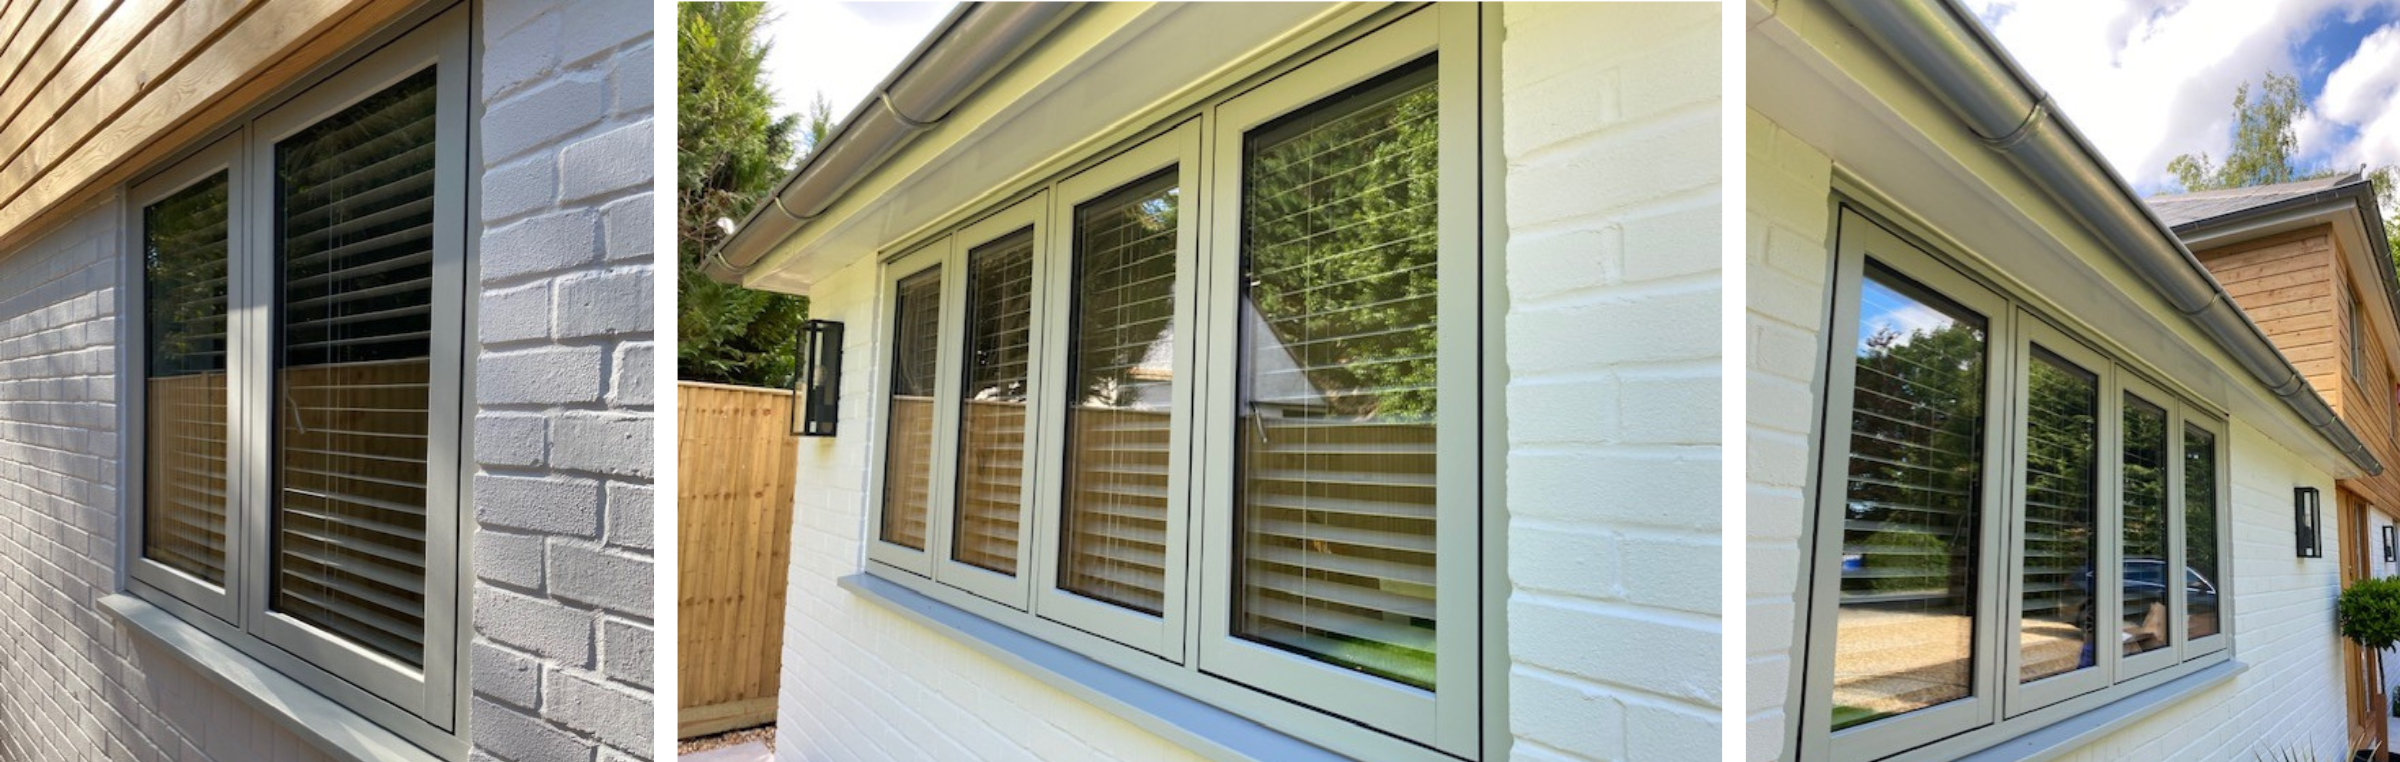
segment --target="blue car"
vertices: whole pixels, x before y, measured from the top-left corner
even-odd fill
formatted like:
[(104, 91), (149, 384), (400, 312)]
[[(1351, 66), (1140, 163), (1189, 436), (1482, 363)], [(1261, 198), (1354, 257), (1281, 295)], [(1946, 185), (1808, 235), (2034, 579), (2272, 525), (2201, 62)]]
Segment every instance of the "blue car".
[[(2124, 561), (2124, 598), (2127, 611), (2141, 611), (2154, 602), (2164, 602), (2167, 589), (2165, 582), (2166, 561), (2154, 558), (2129, 558)], [(2095, 570), (2087, 568), (2073, 576), (2072, 584), (2082, 594), (2079, 599), (2067, 604), (2068, 614), (2084, 633), (2096, 633), (2096, 606), (2091, 605)], [(2214, 611), (2217, 604), (2218, 591), (2213, 582), (2187, 566), (2183, 587), (2190, 606)]]

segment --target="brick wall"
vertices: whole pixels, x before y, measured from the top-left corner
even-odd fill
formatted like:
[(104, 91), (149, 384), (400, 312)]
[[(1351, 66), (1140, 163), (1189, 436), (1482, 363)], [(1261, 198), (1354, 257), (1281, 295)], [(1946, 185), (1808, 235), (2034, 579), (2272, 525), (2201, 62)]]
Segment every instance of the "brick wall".
[(484, 34), (480, 353), (476, 359), (474, 625), (471, 722), (476, 759), (533, 762), (652, 759), (653, 466), (652, 17), (649, 3), (491, 0), (481, 7)]
[(115, 331), (122, 266), (121, 208), (114, 200), (73, 213), (57, 228), (14, 251), (0, 251), (0, 759), (9, 762), (111, 760), (177, 760), (217, 762), (313, 762), (323, 757), (298, 738), (167, 654), (119, 628), (95, 603), (118, 589), (119, 489)]
[(1721, 9), (1711, 5), (1508, 4), (1502, 80), (1510, 303), (1506, 326), (1508, 443), (1510, 725), (1520, 759), (1676, 759), (1720, 744), (1720, 622), (1720, 261)]
[(1821, 397), (1817, 384), (1832, 263), (1829, 239), (1831, 159), (1755, 111), (1746, 110), (1745, 179), (1746, 379), (1745, 423), (1748, 461), (1745, 465), (1746, 556), (1745, 759), (1766, 760), (1780, 756), (1788, 728), (1784, 711), (1791, 691), (1796, 622), (1801, 613), (1796, 596), (1804, 563), (1801, 545), (1810, 503), (1805, 493), (1813, 448), (1815, 411)]

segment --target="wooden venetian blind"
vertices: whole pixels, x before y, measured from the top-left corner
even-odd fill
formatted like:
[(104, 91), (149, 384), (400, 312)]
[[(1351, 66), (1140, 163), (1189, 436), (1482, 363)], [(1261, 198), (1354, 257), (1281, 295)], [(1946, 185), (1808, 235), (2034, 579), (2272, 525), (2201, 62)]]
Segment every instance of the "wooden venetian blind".
[(410, 664), (421, 664), (423, 652), (430, 404), (429, 367), (434, 279), (435, 76), (428, 68), (275, 145), (278, 363), (274, 393), (277, 427), (272, 605), (284, 613)]
[(146, 368), (144, 557), (220, 586), (226, 582), (228, 479), (227, 335), (229, 255), (229, 180), (221, 171), (142, 209)]
[(1029, 228), (968, 252), (965, 379), (961, 401), (960, 462), (953, 559), (1013, 577), (1019, 555), (1021, 492), (1025, 470), (1026, 410), (1032, 311), (1032, 232)]
[(2021, 526), (2024, 561), (2020, 582), (2020, 681), (2030, 682), (2093, 666), (2083, 661), (2083, 647), (2092, 635), (2073, 619), (2089, 595), (2078, 585), (2098, 561), (2098, 502), (2099, 380), (2097, 375), (2035, 345), (2028, 371), (2025, 477), (2025, 509)]
[(1432, 689), (1435, 683), (1437, 338), (1437, 101), (1431, 59), (1349, 90), (1251, 133), (1245, 139), (1242, 219), (1244, 283), (1240, 314), (1237, 559), (1235, 632), (1245, 638), (1416, 687)]
[(1072, 312), (1068, 378), (1059, 587), (1146, 614), (1159, 615), (1163, 607), (1174, 365), (1175, 258), (1179, 192), (1176, 170), (1171, 167), (1077, 207), (1074, 219)]
[(941, 275), (938, 267), (910, 275), (897, 284), (893, 365), (880, 539), (917, 550), (924, 550), (931, 499), (935, 380), (938, 358)]
[[(2128, 580), (2121, 590), (2125, 654), (2129, 656), (2168, 647), (2172, 636), (2162, 624), (2167, 611), (2161, 585), (2172, 579), (2162, 576), (2168, 556), (2169, 521), (2168, 491), (2169, 441), (2168, 417), (2164, 408), (2127, 393), (2123, 404), (2122, 572)], [(2100, 574), (2094, 586), (2094, 595), (2110, 594), (2107, 588), (2114, 575)]]

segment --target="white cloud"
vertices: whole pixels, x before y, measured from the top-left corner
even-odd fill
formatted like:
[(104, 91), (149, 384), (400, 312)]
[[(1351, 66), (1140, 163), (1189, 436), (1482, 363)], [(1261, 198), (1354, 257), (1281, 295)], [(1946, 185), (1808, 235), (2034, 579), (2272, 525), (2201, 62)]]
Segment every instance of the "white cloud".
[(2347, 168), (2360, 165), (2381, 166), (2400, 164), (2400, 25), (2388, 25), (2365, 37), (2355, 54), (2330, 73), (2313, 107), (2315, 117), (2356, 130), (2356, 140), (2330, 152), (2336, 167)]
[(763, 67), (779, 104), (778, 113), (803, 113), (816, 94), (823, 93), (836, 120), (844, 119), (951, 9), (951, 2), (786, 2), (773, 5), (766, 30), (772, 45)]
[[(2294, 60), (2292, 50), (2318, 23), (2337, 11), (2352, 17), (2372, 0), (2020, 0), (1980, 0), (1976, 13), (1989, 20), (1999, 40), (2130, 182), (2143, 191), (2160, 190), (2167, 184), (2166, 161), (2177, 154), (2203, 152), (2221, 159), (2230, 144), (2230, 98), (2240, 82), (2257, 82), (2268, 70), (2291, 75), (2327, 62)], [(2335, 133), (2325, 125), (2303, 125), (2303, 145), (2322, 147)]]

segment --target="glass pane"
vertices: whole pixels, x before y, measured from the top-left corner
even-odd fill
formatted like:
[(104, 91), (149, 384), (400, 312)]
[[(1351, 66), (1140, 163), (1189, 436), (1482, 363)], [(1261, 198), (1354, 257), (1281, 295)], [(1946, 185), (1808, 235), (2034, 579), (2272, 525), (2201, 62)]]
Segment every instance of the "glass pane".
[(223, 171), (143, 208), (146, 372), (145, 498), (143, 556), (220, 586), (225, 582), (227, 486), (228, 178)]
[(2219, 578), (2217, 502), (2217, 469), (2214, 433), (2188, 425), (2184, 431), (2185, 551), (2188, 564), (2185, 576), (2188, 638), (2202, 638), (2220, 632), (2217, 582)]
[(2168, 532), (2166, 464), (2168, 448), (2166, 414), (2163, 409), (2129, 393), (2125, 398), (2123, 470), (2123, 606), (2119, 637), (2126, 655), (2139, 654), (2167, 646), (2171, 638), (2165, 595)]
[(1176, 169), (1172, 167), (1076, 207), (1066, 423), (1059, 587), (1152, 616), (1163, 606), (1171, 408), (1174, 392), (1176, 254), (1179, 198)]
[(424, 619), (430, 343), (434, 286), (435, 75), (429, 68), (275, 145), (279, 353), (274, 402), (277, 424), (274, 609), (411, 664), (421, 663)]
[(896, 285), (893, 371), (890, 394), (880, 539), (916, 550), (924, 550), (931, 497), (935, 379), (937, 371), (941, 274), (936, 267), (905, 277)]
[(1923, 709), (1971, 696), (1983, 455), (1988, 338), (1983, 317), (1871, 264), (1862, 282), (1843, 532), (1832, 725), (1839, 728)]
[(2025, 512), (2021, 522), (2025, 557), (2021, 582), (2020, 681), (2029, 682), (2095, 666), (2091, 621), (2077, 616), (2089, 614), (2087, 580), (2097, 557), (2096, 509), (2097, 505), (2098, 376), (2036, 346), (2029, 369)]
[(969, 253), (965, 379), (961, 403), (959, 495), (953, 555), (956, 560), (1013, 577), (1019, 552), (1019, 519), (1025, 461), (1027, 378), (1031, 321), (1032, 231), (1028, 229), (975, 249)]
[(1240, 307), (1238, 489), (1235, 633), (1243, 638), (1419, 688), (1435, 688), (1436, 626), (1437, 192), (1437, 102), (1434, 71), (1426, 60), (1246, 135), (1242, 219), (1244, 273)]

